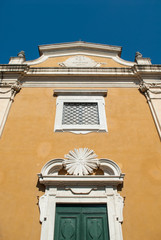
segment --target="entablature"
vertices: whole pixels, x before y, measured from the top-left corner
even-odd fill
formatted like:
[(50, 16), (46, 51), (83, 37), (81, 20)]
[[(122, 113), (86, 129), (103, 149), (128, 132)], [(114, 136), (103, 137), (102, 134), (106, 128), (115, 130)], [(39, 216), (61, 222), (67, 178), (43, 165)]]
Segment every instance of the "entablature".
[(12, 84), (17, 81), (21, 82), (23, 87), (68, 87), (68, 83), (71, 88), (73, 83), (73, 87), (120, 87), (138, 87), (138, 84), (142, 81), (154, 83), (159, 83), (161, 80), (161, 65), (136, 65), (131, 67), (121, 68), (114, 68), (116, 67), (108, 68), (99, 68), (95, 67), (89, 68), (81, 67), (74, 67), (68, 68), (64, 67), (60, 68), (51, 67), (53, 68), (45, 67), (31, 67), (26, 65), (14, 64), (6, 64), (0, 65), (1, 77), (1, 82), (6, 83)]
[(70, 68), (52, 68), (43, 67), (39, 68), (30, 68), (26, 73), (27, 75), (31, 74), (40, 74), (45, 75), (43, 74), (56, 75), (98, 75), (115, 75), (113, 74), (122, 75), (129, 74), (133, 75), (134, 74), (132, 69), (130, 68), (74, 68), (76, 67)]

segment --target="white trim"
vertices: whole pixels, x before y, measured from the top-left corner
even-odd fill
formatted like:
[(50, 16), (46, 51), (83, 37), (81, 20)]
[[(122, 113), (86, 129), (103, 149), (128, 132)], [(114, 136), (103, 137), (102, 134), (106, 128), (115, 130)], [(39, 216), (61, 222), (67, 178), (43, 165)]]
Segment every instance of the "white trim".
[(118, 56), (111, 58), (118, 63), (119, 63), (123, 65), (129, 66), (133, 66), (137, 64), (134, 62), (128, 61), (123, 59)]
[[(12, 91), (11, 87), (9, 88), (0, 88), (0, 99), (1, 103), (0, 112), (0, 138), (3, 132), (6, 121), (12, 104), (14, 98), (16, 93), (15, 91)], [(3, 105), (2, 103), (3, 100)]]
[[(145, 95), (147, 99), (147, 101), (149, 105), (153, 118), (158, 132), (158, 134), (161, 140), (161, 115), (160, 110), (159, 112), (157, 107), (156, 109), (156, 105), (154, 101), (155, 100), (157, 100), (157, 104), (160, 105), (161, 103), (161, 96), (157, 98), (157, 96), (153, 97), (152, 96), (152, 95), (148, 89), (147, 93), (145, 93)], [(153, 94), (155, 95), (154, 92)]]
[(161, 140), (161, 83), (153, 80), (153, 82), (142, 81), (141, 85), (140, 86), (140, 91), (145, 94), (145, 96), (149, 105), (153, 118), (158, 132), (160, 138)]
[(25, 83), (23, 83), (22, 88), (58, 88), (62, 87), (63, 88), (68, 87), (72, 88), (72, 87), (76, 88), (80, 87), (81, 88), (89, 88), (93, 87), (100, 88), (136, 88), (138, 89), (139, 84), (131, 82), (132, 83), (117, 83), (119, 82), (113, 83), (109, 82), (105, 83), (100, 83), (98, 82), (93, 84), (92, 82), (87, 84), (75, 83), (74, 84), (70, 82), (68, 83), (48, 83), (50, 82), (45, 83), (39, 82), (40, 83), (30, 82), (31, 83), (27, 82)]
[(31, 68), (26, 72), (26, 76), (31, 75), (40, 75), (38, 74), (45, 75), (51, 75), (51, 74), (56, 76), (59, 75), (66, 75), (64, 76), (71, 75), (89, 75), (93, 76), (94, 75), (98, 76), (103, 75), (122, 75), (124, 76), (129, 75), (133, 76), (134, 74), (132, 68), (113, 68), (115, 67), (107, 68), (77, 68), (79, 67), (71, 68), (61, 68), (49, 67), (51, 68), (45, 67), (42, 67), (38, 68)]
[[(101, 96), (83, 96), (78, 93), (78, 95), (76, 96), (58, 96), (56, 103), (56, 114), (55, 121), (54, 132), (70, 132), (78, 134), (80, 133), (84, 134), (95, 131), (98, 132), (107, 132), (107, 127), (105, 111), (105, 105), (104, 98)], [(63, 108), (63, 104), (66, 102), (80, 102), (84, 103), (91, 102), (95, 102), (98, 104), (98, 108), (99, 120), (100, 121), (99, 125), (64, 125), (62, 124)]]
[[(89, 186), (97, 185), (99, 186), (103, 184), (107, 186), (114, 185), (112, 186), (117, 185), (122, 183), (122, 175), (118, 176), (102, 175), (96, 175), (89, 176), (91, 175), (79, 176), (67, 175), (66, 178), (66, 184), (73, 186), (76, 184), (85, 184), (86, 186), (91, 185)], [(50, 174), (52, 175), (43, 176), (42, 181), (40, 178), (40, 182), (44, 182), (42, 183), (46, 185), (51, 185), (54, 180), (54, 186), (58, 186), (62, 183), (63, 185), (64, 177), (60, 175), (57, 176), (55, 175)]]
[[(91, 57), (89, 56), (104, 58), (112, 59), (116, 62), (120, 64), (128, 66), (133, 66), (137, 64), (134, 62), (128, 61), (121, 58), (120, 57), (110, 53), (108, 56), (107, 53), (101, 53), (93, 52), (95, 53), (83, 51), (81, 52), (77, 51), (75, 52), (65, 52), (57, 54), (52, 53), (52, 55), (43, 55), (40, 57), (34, 60), (26, 61), (22, 64), (32, 65), (36, 65), (42, 63), (48, 59), (48, 58), (52, 58), (67, 56), (72, 57), (70, 56), (75, 56), (80, 55), (87, 56)], [(60, 68), (61, 70), (61, 67)]]
[(100, 81), (89, 81), (85, 82), (77, 81), (59, 81), (51, 81), (47, 79), (45, 82), (38, 80), (38, 83), (35, 78), (34, 80), (30, 81), (26, 80), (22, 83), (22, 87), (25, 88), (90, 88), (88, 89), (95, 88), (137, 88), (138, 90), (139, 85), (139, 81), (128, 81), (128, 83), (126, 79), (120, 83), (119, 80), (111, 80), (113, 79), (102, 81), (100, 78)]
[(140, 83), (140, 80), (135, 76), (137, 75), (125, 75), (117, 74), (119, 75), (98, 76), (100, 75), (86, 76), (57, 76), (25, 76), (21, 79), (22, 87), (44, 87), (63, 88), (98, 88), (119, 87), (131, 87), (138, 88)]
[(79, 96), (77, 95), (85, 96), (83, 95), (88, 96), (88, 95), (91, 96), (101, 96), (106, 97), (107, 95), (107, 90), (103, 89), (92, 90), (90, 89), (91, 90), (83, 89), (84, 90), (78, 89), (55, 89), (54, 92), (54, 96)]
[(34, 65), (39, 64), (47, 60), (49, 57), (47, 56), (41, 55), (43, 56), (41, 56), (38, 58), (33, 60), (27, 61), (24, 62), (24, 64), (30, 65)]
[[(56, 203), (91, 203), (89, 204), (98, 203), (103, 203), (107, 204), (108, 211), (107, 212), (108, 216), (110, 240), (123, 240), (121, 225), (123, 221), (123, 199), (117, 192), (117, 185), (123, 182), (124, 174), (122, 174), (120, 169), (118, 165), (112, 161), (108, 159), (100, 159), (100, 165), (101, 161), (111, 169), (110, 173), (115, 173), (112, 175), (100, 175), (91, 176), (93, 175), (81, 176), (76, 176), (58, 175), (59, 168), (57, 168), (57, 160), (59, 166), (62, 165), (63, 167), (63, 159), (56, 159), (48, 162), (43, 168), (40, 174), (38, 174), (40, 183), (44, 184), (46, 188), (45, 194), (41, 197), (39, 201), (40, 213), (40, 220), (42, 224), (41, 236), (41, 240), (53, 240), (54, 234), (54, 229), (55, 213)], [(70, 183), (69, 181), (69, 177), (74, 177)], [(57, 176), (59, 178), (59, 182), (55, 181)], [(45, 181), (50, 178), (50, 182)], [(97, 182), (100, 177), (101, 181)], [(117, 181), (118, 177), (121, 181)], [(78, 180), (75, 182), (76, 178)], [(111, 178), (113, 180), (111, 183)], [(51, 173), (54, 172), (54, 174)], [(86, 180), (89, 179), (89, 181)]]
[(119, 54), (121, 54), (122, 48), (123, 47), (110, 45), (104, 44), (92, 43), (80, 41), (75, 41), (77, 42), (70, 42), (64, 43), (52, 44), (42, 45), (38, 46), (40, 54), (42, 54), (47, 51), (51, 51), (54, 50), (54, 51), (62, 49), (70, 49), (74, 47), (74, 48), (78, 47), (85, 48), (100, 49), (104, 51), (114, 51), (118, 53)]
[(47, 58), (51, 57), (70, 56), (82, 55), (91, 56), (101, 57), (110, 58), (119, 63), (128, 66), (132, 66), (136, 64), (135, 62), (132, 62), (124, 60), (120, 58), (122, 49), (122, 47), (107, 45), (102, 44), (98, 44), (82, 42), (81, 41), (79, 42), (64, 43), (56, 44), (52, 44), (39, 46), (39, 52), (41, 57), (37, 59), (29, 61), (24, 62), (25, 64), (32, 65), (38, 64), (44, 62)]

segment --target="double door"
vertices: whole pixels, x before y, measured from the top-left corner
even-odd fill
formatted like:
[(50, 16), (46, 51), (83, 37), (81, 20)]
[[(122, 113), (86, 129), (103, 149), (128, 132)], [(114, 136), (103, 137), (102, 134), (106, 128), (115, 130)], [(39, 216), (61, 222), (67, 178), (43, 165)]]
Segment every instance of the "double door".
[(76, 205), (61, 205), (61, 204), (56, 206), (55, 232), (55, 235), (54, 240), (109, 240), (108, 222), (107, 217), (107, 206), (105, 205), (95, 205), (91, 204), (87, 205), (84, 204), (80, 205), (74, 204)]

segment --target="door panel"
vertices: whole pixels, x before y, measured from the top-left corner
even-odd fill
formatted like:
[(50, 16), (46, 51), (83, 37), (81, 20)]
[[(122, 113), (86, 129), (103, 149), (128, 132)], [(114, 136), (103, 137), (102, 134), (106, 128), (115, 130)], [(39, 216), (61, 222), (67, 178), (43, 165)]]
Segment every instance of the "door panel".
[(95, 214), (83, 214), (82, 219), (83, 220), (82, 223), (84, 236), (83, 237), (84, 240), (108, 240), (108, 230), (107, 219), (107, 215), (105, 214), (93, 213)]
[(96, 239), (102, 240), (103, 232), (103, 227), (102, 229), (103, 224), (102, 223), (102, 219), (98, 218), (93, 218), (89, 217), (87, 218), (86, 229), (86, 233), (87, 239), (92, 240), (92, 239), (94, 240), (98, 240)]
[(59, 232), (60, 230), (59, 236), (60, 234), (60, 239), (65, 240), (76, 240), (77, 238), (77, 231), (76, 233), (77, 227), (77, 223), (76, 218), (72, 217), (74, 218), (70, 217), (72, 218), (61, 218), (60, 221), (60, 228)]
[(61, 213), (57, 213), (56, 215), (55, 232), (55, 240), (80, 240), (79, 235), (80, 218), (79, 214), (71, 214)]
[(78, 205), (74, 204), (76, 205), (57, 205), (56, 210), (55, 231), (55, 235), (54, 240), (109, 240), (108, 226), (107, 217), (107, 210), (106, 205), (88, 205), (86, 204)]

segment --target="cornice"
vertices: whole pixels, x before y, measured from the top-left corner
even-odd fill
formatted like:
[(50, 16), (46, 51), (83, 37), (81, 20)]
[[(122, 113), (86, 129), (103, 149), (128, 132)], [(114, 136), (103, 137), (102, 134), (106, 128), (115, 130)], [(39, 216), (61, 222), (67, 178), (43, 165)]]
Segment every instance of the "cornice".
[(69, 184), (74, 186), (77, 185), (85, 186), (90, 184), (90, 186), (107, 186), (113, 184), (111, 185), (116, 185), (116, 186), (123, 183), (123, 180), (125, 175), (123, 174), (122, 174), (119, 176), (106, 176), (102, 175), (88, 176), (80, 176), (82, 177), (76, 176), (72, 176), (68, 175), (64, 177), (60, 175), (61, 176), (43, 176), (40, 174), (38, 174), (39, 180), (41, 184), (48, 185), (52, 185), (53, 181), (55, 186), (60, 185), (69, 185)]
[(134, 65), (130, 67), (117, 68), (111, 67), (102, 68), (98, 67), (86, 68), (85, 67), (81, 68), (80, 67), (78, 68), (74, 67), (70, 68), (61, 67), (63, 68), (55, 67), (35, 67), (30, 68), (27, 64), (0, 64), (0, 71), (3, 72), (24, 72), (24, 71), (28, 74), (34, 74), (39, 73), (43, 74), (48, 73), (82, 73), (80, 72), (89, 74), (87, 73), (91, 72), (92, 73), (98, 72), (96, 73), (108, 73), (106, 72), (113, 73), (129, 73), (127, 74), (136, 73), (161, 73), (161, 65)]
[(39, 67), (31, 68), (30, 66), (23, 64), (4, 64), (0, 65), (1, 81), (13, 84), (14, 82), (18, 80), (22, 83), (22, 87), (59, 87), (57, 88), (65, 87), (65, 89), (68, 85), (75, 87), (99, 87), (137, 87), (139, 83), (143, 80), (146, 82), (160, 83), (161, 79), (161, 65), (135, 65), (131, 67), (121, 68), (105, 68), (91, 67), (87, 68), (83, 67), (82, 68), (78, 67), (66, 68), (67, 67), (57, 68), (53, 68), (45, 67), (37, 68)]
[(52, 68), (42, 67), (40, 68), (31, 68), (25, 73), (28, 75), (43, 74), (41, 75), (47, 74), (52, 75), (50, 74), (59, 75), (93, 75), (97, 74), (102, 75), (116, 75), (114, 74), (121, 75), (130, 75), (134, 74), (132, 69), (130, 68)]
[(112, 51), (118, 53), (119, 56), (121, 56), (122, 47), (109, 45), (102, 44), (98, 44), (83, 42), (84, 41), (79, 41), (77, 42), (62, 43), (56, 44), (42, 45), (38, 46), (39, 51), (40, 55), (40, 56), (46, 52), (51, 51), (58, 51), (68, 49), (68, 50), (72, 48), (78, 48), (83, 49), (81, 48), (100, 50), (108, 51)]
[(45, 76), (39, 75), (33, 75), (31, 78), (31, 75), (25, 76), (24, 75), (21, 79), (22, 87), (41, 87), (62, 88), (109, 88), (109, 87), (138, 88), (140, 81), (135, 75), (131, 75), (131, 76), (127, 74), (128, 75), (118, 75), (118, 77), (115, 75), (108, 76), (100, 75), (87, 76), (79, 75), (75, 75), (55, 76), (49, 75), (51, 76), (43, 75)]
[(89, 90), (73, 89), (56, 89), (55, 91), (54, 89), (54, 94), (52, 95), (57, 96), (101, 96), (106, 97), (107, 95), (107, 90), (98, 89), (96, 90)]
[(33, 68), (35, 67), (30, 68), (27, 64), (1, 64), (0, 67), (0, 71), (3, 72), (24, 72), (27, 74), (57, 74), (63, 74), (61, 75), (68, 74), (76, 74), (80, 73), (87, 74), (91, 73), (93, 75), (94, 73), (105, 74), (109, 73), (110, 74), (134, 74), (136, 73), (147, 74), (151, 73), (156, 74), (160, 74), (161, 72), (161, 65), (135, 65), (130, 67), (118, 68), (111, 67), (101, 68), (84, 68), (86, 67), (81, 68), (71, 67), (73, 68), (69, 68), (61, 67), (63, 68), (53, 67), (39, 67)]
[(161, 65), (135, 65), (133, 68), (139, 73), (161, 73)]
[(66, 56), (70, 57), (71, 56), (76, 56), (80, 55), (82, 56), (97, 57), (113, 59), (116, 62), (120, 64), (125, 65), (129, 67), (134, 65), (137, 63), (125, 60), (121, 58), (120, 57), (116, 52), (108, 51), (109, 52), (103, 51), (97, 51), (86, 49), (75, 48), (73, 49), (67, 50), (63, 50), (56, 52), (49, 51), (51, 52), (46, 52), (46, 53), (42, 55), (38, 58), (34, 60), (26, 61), (25, 64), (33, 66), (31, 65), (34, 65), (39, 64), (45, 61), (49, 58), (55, 57), (54, 58), (58, 57), (62, 57)]
[(28, 69), (28, 65), (27, 64), (23, 65), (25, 64), (21, 65), (23, 64), (0, 64), (0, 71), (3, 72), (1, 71), (6, 72), (23, 72)]

